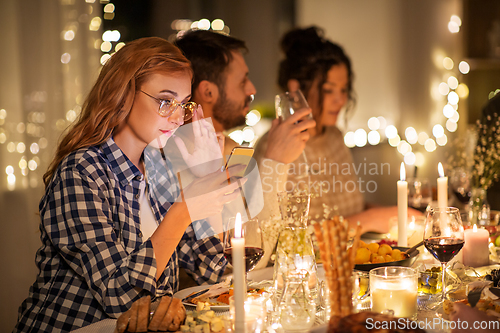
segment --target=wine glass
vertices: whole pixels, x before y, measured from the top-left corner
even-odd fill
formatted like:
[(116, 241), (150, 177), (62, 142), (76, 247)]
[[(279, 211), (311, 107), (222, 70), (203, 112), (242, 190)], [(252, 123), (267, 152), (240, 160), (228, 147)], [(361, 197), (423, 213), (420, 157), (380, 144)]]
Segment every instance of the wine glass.
[(472, 188), (471, 185), (471, 172), (467, 168), (463, 167), (459, 167), (451, 170), (450, 181), (450, 186), (454, 194), (461, 204), (465, 205), (469, 202), (471, 195)]
[(446, 294), (445, 278), (446, 264), (457, 255), (464, 245), (464, 230), (461, 219), (459, 209), (455, 207), (446, 207), (444, 208), (433, 208), (428, 210), (425, 223), (423, 239), (426, 248), (435, 258), (441, 262), (442, 270), (442, 291), (440, 304), (445, 300)]
[[(301, 109), (309, 108), (308, 103), (303, 94), (300, 90), (291, 92), (287, 92), (280, 94), (276, 95), (275, 100), (275, 104), (276, 118), (286, 119)], [(295, 177), (298, 179), (308, 177), (310, 173), (310, 169), (305, 152), (303, 150), (301, 157), (301, 161), (298, 161), (298, 175)], [(313, 119), (312, 114), (310, 113), (304, 118), (309, 119)]]
[[(261, 230), (260, 221), (256, 218), (255, 218), (242, 223), (242, 236), (245, 240), (245, 249), (244, 253), (245, 269), (245, 280), (247, 280), (247, 273), (253, 269), (256, 266), (263, 256), (264, 252), (263, 247), (262, 231)], [(225, 257), (232, 266), (232, 245), (231, 240), (233, 239), (235, 232), (234, 225), (235, 227), (235, 218), (230, 218), (226, 226), (223, 236), (223, 249)]]
[(430, 183), (428, 179), (422, 178), (409, 178), (408, 181), (408, 205), (422, 212), (426, 211), (427, 207), (432, 201), (432, 188)]

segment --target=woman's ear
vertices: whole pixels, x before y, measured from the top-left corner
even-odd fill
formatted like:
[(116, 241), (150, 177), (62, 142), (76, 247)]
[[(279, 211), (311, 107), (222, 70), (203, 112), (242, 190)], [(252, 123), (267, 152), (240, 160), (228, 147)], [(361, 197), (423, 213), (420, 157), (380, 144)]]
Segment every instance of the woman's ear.
[(287, 85), (288, 91), (291, 92), (296, 91), (300, 89), (300, 84), (298, 80), (294, 79), (290, 79), (289, 81), (288, 79)]

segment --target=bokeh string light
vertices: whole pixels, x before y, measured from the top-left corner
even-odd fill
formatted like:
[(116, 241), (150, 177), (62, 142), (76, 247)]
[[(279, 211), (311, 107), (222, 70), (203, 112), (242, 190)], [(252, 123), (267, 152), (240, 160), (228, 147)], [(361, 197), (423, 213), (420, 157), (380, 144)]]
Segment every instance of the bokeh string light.
[[(381, 126), (382, 122), (392, 123), (392, 120), (387, 120), (383, 117), (372, 117), (368, 120), (367, 125), (370, 130), (368, 140), (368, 144), (373, 145), (377, 145), (381, 143), (386, 139), (390, 146), (394, 147), (403, 157), (405, 164), (420, 166), (425, 163), (425, 155), (421, 152), (414, 152), (415, 147), (421, 146), (427, 153), (431, 153), (437, 150), (438, 146), (443, 147), (449, 142), (446, 132), (453, 133), (457, 131), (460, 117), (458, 110), (458, 106), (461, 99), (466, 99), (469, 94), (469, 90), (466, 84), (459, 81), (458, 75), (467, 75), (470, 70), (470, 65), (464, 60), (460, 61), (456, 67), (453, 58), (445, 56), (438, 63), (438, 70), (444, 69), (446, 79), (437, 85), (436, 89), (437, 95), (441, 96), (444, 104), (442, 111), (446, 120), (444, 126), (440, 124), (434, 124), (430, 132), (432, 136), (423, 131), (418, 133), (415, 128), (409, 127), (404, 130), (404, 139), (399, 135), (400, 131), (393, 125)], [(356, 147), (362, 147), (366, 145), (363, 132), (358, 129), (346, 133), (344, 137), (344, 141), (347, 146), (351, 148)], [(448, 30), (454, 34), (459, 32), (462, 22), (460, 18), (456, 15), (452, 15), (448, 24)], [(491, 92), (489, 98), (493, 97), (496, 92)], [(380, 134), (376, 140), (376, 133)]]
[[(0, 106), (0, 149), (4, 149), (8, 154), (2, 159), (6, 182), (1, 182), (6, 189), (12, 191), (17, 189), (36, 188), (43, 186), (42, 176), (53, 157), (53, 149), (59, 136), (77, 117), (80, 111), (85, 87), (82, 86), (82, 75), (87, 75), (100, 66), (95, 66), (99, 56), (96, 45), (101, 45), (99, 32), (102, 22), (101, 13), (97, 9), (100, 5), (98, 1), (91, 0), (83, 1), (61, 1), (59, 11), (62, 27), (56, 36), (43, 35), (53, 42), (59, 41), (58, 48), (60, 52), (58, 58), (58, 63), (54, 64), (47, 60), (42, 65), (55, 71), (62, 79), (60, 85), (49, 90), (35, 90), (24, 93), (22, 109), (8, 108)], [(59, 113), (56, 109), (50, 109), (51, 113), (46, 113), (47, 107), (54, 104), (53, 100), (62, 99), (62, 103), (54, 105), (62, 106)], [(88, 55), (85, 59), (80, 58), (82, 53)], [(57, 90), (57, 96), (52, 96), (53, 90)]]

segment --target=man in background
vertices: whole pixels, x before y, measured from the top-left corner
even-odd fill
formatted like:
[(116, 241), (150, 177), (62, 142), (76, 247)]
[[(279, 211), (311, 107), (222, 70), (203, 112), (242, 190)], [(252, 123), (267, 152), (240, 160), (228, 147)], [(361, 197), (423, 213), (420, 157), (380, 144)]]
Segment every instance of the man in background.
[[(244, 58), (244, 52), (248, 51), (244, 41), (233, 37), (214, 32), (202, 30), (195, 30), (187, 32), (175, 42), (191, 62), (194, 73), (192, 88), (192, 100), (202, 106), (205, 117), (211, 117), (216, 132), (226, 131), (245, 124), (246, 115), (250, 110), (249, 106), (256, 92), (255, 88), (249, 77), (249, 70)], [(261, 219), (279, 214), (277, 193), (285, 190), (288, 168), (288, 164), (297, 159), (302, 152), (309, 137), (307, 129), (315, 127), (316, 123), (311, 119), (306, 119), (307, 115), (311, 113), (311, 108), (300, 111), (283, 121), (279, 119), (274, 119), (269, 134), (268, 144), (261, 165), (265, 163), (265, 168), (260, 167), (260, 177), (268, 190), (264, 191), (264, 210), (257, 216)], [(229, 138), (225, 138), (225, 145), (224, 154), (226, 158), (238, 144)], [(273, 244), (264, 244), (266, 257), (257, 267), (266, 266)], [(269, 170), (265, 175), (262, 170)]]

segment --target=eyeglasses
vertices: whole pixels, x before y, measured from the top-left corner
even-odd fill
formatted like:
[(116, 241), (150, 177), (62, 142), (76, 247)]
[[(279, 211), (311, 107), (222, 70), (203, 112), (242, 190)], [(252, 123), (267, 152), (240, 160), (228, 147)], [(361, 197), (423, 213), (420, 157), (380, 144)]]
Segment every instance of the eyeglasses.
[(175, 99), (169, 99), (169, 100), (157, 98), (141, 90), (138, 90), (153, 99), (160, 104), (158, 111), (159, 115), (163, 117), (168, 117), (172, 115), (176, 110), (179, 106), (184, 111), (183, 120), (187, 121), (192, 118), (197, 106), (196, 102), (191, 102), (183, 103), (179, 102)]

